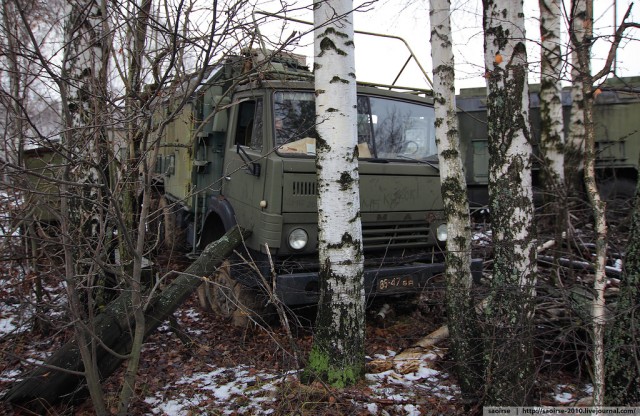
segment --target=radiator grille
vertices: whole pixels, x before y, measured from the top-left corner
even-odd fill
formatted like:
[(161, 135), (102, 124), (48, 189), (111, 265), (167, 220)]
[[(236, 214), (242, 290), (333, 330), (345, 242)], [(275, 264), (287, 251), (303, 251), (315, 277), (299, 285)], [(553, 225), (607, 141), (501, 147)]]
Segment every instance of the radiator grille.
[(292, 194), (296, 196), (313, 196), (317, 195), (317, 183), (308, 181), (294, 181), (292, 184), (293, 189), (292, 190)]
[(424, 247), (428, 244), (430, 235), (430, 224), (423, 220), (419, 221), (404, 222), (400, 224), (394, 223), (363, 223), (363, 243), (365, 250), (379, 249), (416, 248)]

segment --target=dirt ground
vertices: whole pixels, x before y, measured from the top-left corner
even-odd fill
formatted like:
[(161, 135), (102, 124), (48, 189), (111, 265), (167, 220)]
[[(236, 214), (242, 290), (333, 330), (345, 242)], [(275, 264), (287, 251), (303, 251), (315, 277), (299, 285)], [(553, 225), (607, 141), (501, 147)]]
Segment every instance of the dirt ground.
[[(312, 342), (311, 321), (314, 315), (313, 308), (298, 310), (295, 316), (300, 323), (292, 326), (293, 340), (287, 339), (286, 332), (279, 324), (263, 329), (252, 325), (243, 328), (235, 327), (211, 313), (199, 308), (195, 294), (175, 313), (179, 328), (171, 328), (166, 323), (146, 341), (140, 367), (136, 395), (130, 413), (135, 415), (172, 414), (272, 414), (336, 415), (351, 414), (468, 414), (456, 385), (445, 343), (431, 366), (436, 377), (414, 375), (413, 378), (389, 372), (389, 368), (375, 368), (373, 363), (388, 360), (443, 323), (442, 290), (433, 290), (418, 301), (406, 303), (393, 311), (385, 320), (375, 319), (380, 302), (369, 305), (366, 352), (369, 361), (367, 378), (357, 386), (340, 391), (318, 384), (305, 386), (298, 383), (292, 340), (298, 350), (299, 361), (302, 366)], [(12, 351), (12, 356), (4, 355), (0, 372), (0, 390), (5, 390), (19, 373), (27, 367), (17, 359), (24, 355), (44, 357), (63, 341), (65, 333), (60, 332), (52, 335), (24, 334), (1, 338), (0, 345), (2, 351)], [(582, 388), (583, 382), (577, 373), (544, 371), (539, 376), (539, 403), (550, 405), (562, 404), (562, 396), (572, 403), (588, 395)], [(278, 378), (269, 392), (256, 394), (248, 391), (261, 381), (244, 382), (243, 389), (222, 397), (219, 390), (248, 375), (254, 380)], [(93, 415), (92, 404), (88, 401), (73, 407), (53, 406), (49, 414)], [(115, 403), (122, 374), (122, 370), (105, 380), (104, 387), (109, 403)], [(0, 413), (22, 415), (30, 413), (3, 403)], [(218, 378), (213, 382), (204, 380), (202, 375), (216, 372)], [(167, 405), (179, 399), (183, 403), (176, 411)], [(204, 399), (201, 394), (206, 387), (211, 395)], [(248, 402), (260, 400), (259, 406)], [(193, 406), (183, 404), (191, 401)]]

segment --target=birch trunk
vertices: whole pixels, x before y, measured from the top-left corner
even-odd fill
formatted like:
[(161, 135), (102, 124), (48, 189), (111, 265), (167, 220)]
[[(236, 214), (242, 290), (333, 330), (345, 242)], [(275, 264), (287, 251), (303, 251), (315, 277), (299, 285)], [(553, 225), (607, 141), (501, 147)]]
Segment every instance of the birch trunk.
[(533, 372), (532, 335), (536, 274), (536, 256), (534, 236), (531, 172), (532, 149), (530, 139), (528, 116), (529, 102), (523, 7), (523, 1), (483, 0), (485, 44), (485, 64), (488, 89), (487, 109), (488, 113), (489, 179), (490, 206), (494, 239), (494, 267), (490, 293), (485, 311), (484, 333), (485, 347), (484, 355), (485, 361), (486, 405), (520, 406), (529, 404), (535, 378)]
[(18, 47), (18, 41), (22, 34), (16, 21), (17, 13), (12, 2), (4, 1), (2, 5), (2, 18), (4, 27), (2, 31), (6, 39), (3, 43), (3, 47), (9, 69), (7, 75), (9, 86), (9, 94), (12, 98), (11, 103), (7, 105), (7, 115), (5, 123), (5, 139), (0, 152), (0, 160), (9, 163), (12, 167), (5, 167), (2, 180), (7, 186), (16, 182), (17, 188), (26, 186), (19, 181), (20, 176), (11, 173), (21, 166), (22, 156), (24, 145), (24, 118), (22, 108), (26, 108), (26, 100), (22, 90), (24, 73), (21, 68), (27, 65), (19, 58), (23, 54)]
[(564, 63), (562, 53), (560, 34), (561, 30), (561, 0), (539, 0), (540, 14), (541, 56), (540, 107), (541, 125), (540, 149), (543, 159), (542, 178), (544, 182), (545, 194), (545, 213), (559, 242), (565, 228), (567, 211), (566, 206), (566, 193), (564, 185), (564, 132), (561, 77)]
[(466, 182), (460, 152), (457, 114), (455, 100), (455, 76), (450, 17), (450, 0), (431, 0), (430, 4), (431, 50), (433, 62), (436, 143), (438, 147), (442, 196), (445, 207), (448, 234), (445, 271), (447, 290), (447, 314), (452, 350), (456, 363), (456, 372), (463, 394), (471, 400), (475, 399), (477, 388), (481, 382), (477, 365), (478, 349), (476, 325), (471, 295), (471, 234)]
[(546, 178), (549, 182), (545, 187), (555, 192), (562, 184), (564, 179), (563, 130), (562, 88), (561, 83), (563, 60), (560, 35), (561, 31), (561, 7), (560, 0), (539, 0), (539, 4), (541, 17), (540, 21), (541, 43), (541, 58), (540, 109), (542, 132), (541, 130), (540, 148), (545, 158), (544, 166)]
[[(593, 119), (594, 96), (592, 89), (593, 82), (590, 62), (592, 27), (593, 17), (591, 0), (574, 0), (571, 5), (572, 21), (570, 37), (571, 41), (573, 66), (572, 73), (574, 90), (580, 89), (578, 96), (580, 100), (573, 104), (576, 110), (576, 119), (572, 120), (570, 136), (575, 149), (577, 145), (576, 141), (582, 134), (584, 158), (584, 184), (593, 213), (595, 230), (596, 250), (594, 288), (595, 294), (592, 306), (593, 344), (593, 377), (594, 389), (593, 400), (595, 406), (602, 406), (604, 402), (604, 334), (605, 322), (604, 318), (605, 298), (604, 300), (607, 230), (605, 216), (605, 204), (602, 200), (597, 188), (595, 172), (595, 135)], [(574, 112), (572, 106), (572, 117)]]
[[(633, 207), (632, 220), (625, 260), (623, 277), (621, 281), (615, 316), (609, 322), (609, 326), (605, 334), (605, 384), (606, 388), (604, 400), (607, 406), (625, 406), (631, 403), (640, 403), (640, 349), (637, 344), (640, 337), (640, 320), (637, 313), (640, 303), (640, 181), (637, 181)], [(615, 56), (615, 50), (620, 43), (626, 29), (630, 27), (639, 27), (639, 23), (627, 22), (632, 10), (632, 3), (628, 8), (621, 23), (616, 30), (616, 37), (611, 47), (605, 67), (596, 76), (609, 73)]]
[(605, 296), (606, 276), (605, 272), (607, 252), (607, 232), (605, 203), (600, 196), (596, 182), (595, 167), (595, 135), (593, 123), (593, 103), (592, 92), (586, 82), (583, 92), (586, 96), (585, 103), (585, 158), (584, 177), (586, 190), (592, 209), (594, 220), (596, 250), (594, 288), (595, 295), (592, 306), (594, 351), (593, 355), (594, 389), (594, 406), (603, 406), (605, 390), (604, 345), (605, 315)]
[(321, 289), (315, 335), (306, 374), (312, 377), (317, 377), (336, 387), (345, 387), (358, 381), (364, 375), (364, 323), (365, 315), (362, 238), (360, 212), (357, 143), (356, 88), (354, 54), (352, 1), (348, 0), (314, 1), (314, 24), (316, 28), (314, 45), (317, 128), (319, 136), (316, 148), (317, 152), (319, 251)]
[(585, 35), (586, 13), (587, 0), (572, 0), (570, 8), (570, 18), (571, 38), (570, 42), (571, 74), (571, 94), (572, 102), (570, 116), (570, 128), (566, 142), (565, 157), (565, 173), (567, 188), (570, 197), (579, 197), (582, 187), (581, 178), (579, 174), (583, 168), (585, 132), (584, 107), (583, 80), (583, 74), (580, 68), (577, 45), (582, 44)]
[[(593, 4), (591, 0), (577, 0), (572, 3), (572, 10), (575, 14), (570, 37), (576, 61), (574, 67), (579, 74), (580, 85), (582, 89), (583, 107), (584, 143), (584, 183), (594, 219), (595, 243), (596, 248), (594, 288), (594, 298), (592, 306), (593, 344), (593, 381), (594, 387), (593, 400), (594, 406), (601, 407), (604, 403), (605, 386), (604, 347), (605, 313), (605, 303), (604, 292), (606, 281), (605, 268), (606, 264), (607, 234), (605, 203), (600, 196), (596, 182), (595, 165), (596, 158), (595, 141), (595, 129), (593, 117), (594, 95), (592, 89), (593, 81), (590, 62), (592, 36), (593, 32)], [(581, 26), (576, 28), (576, 22), (582, 22)]]
[[(65, 26), (65, 47), (63, 61), (63, 79), (67, 80), (62, 92), (66, 130), (63, 153), (67, 163), (64, 173), (65, 183), (61, 187), (63, 197), (61, 201), (61, 223), (65, 262), (65, 277), (70, 309), (74, 322), (75, 337), (84, 365), (84, 370), (95, 411), (98, 415), (108, 414), (102, 392), (96, 358), (96, 344), (93, 340), (93, 294), (90, 288), (94, 285), (93, 279), (100, 271), (95, 260), (106, 252), (105, 239), (105, 177), (104, 167), (106, 139), (104, 118), (106, 114), (106, 65), (109, 44), (105, 41), (102, 29), (105, 13), (103, 5), (93, 0), (72, 1), (67, 3), (67, 20)], [(81, 299), (80, 290), (86, 294), (86, 306)], [(71, 181), (77, 185), (70, 186)]]

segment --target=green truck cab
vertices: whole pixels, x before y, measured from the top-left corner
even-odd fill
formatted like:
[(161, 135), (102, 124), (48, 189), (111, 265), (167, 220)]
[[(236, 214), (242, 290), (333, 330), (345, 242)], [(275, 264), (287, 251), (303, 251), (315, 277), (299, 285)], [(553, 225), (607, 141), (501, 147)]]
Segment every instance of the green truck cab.
[[(184, 230), (184, 242), (195, 252), (237, 224), (253, 232), (246, 242), (246, 253), (271, 282), (270, 261), (274, 264), (276, 293), (286, 305), (312, 304), (318, 301), (318, 240), (315, 141), (317, 137), (313, 77), (303, 63), (288, 56), (273, 56), (267, 63), (255, 61), (250, 63), (261, 70), (243, 78), (241, 72), (251, 57), (239, 56), (214, 69), (183, 110), (166, 128), (156, 166), (159, 182), (177, 230)], [(415, 293), (421, 290), (431, 278), (444, 270), (444, 251), (446, 232), (437, 160), (432, 99), (422, 91), (398, 91), (371, 85), (358, 85), (358, 148), (366, 291), (369, 296)], [(250, 268), (239, 265), (233, 269), (233, 278), (248, 286), (257, 286), (260, 282)]]

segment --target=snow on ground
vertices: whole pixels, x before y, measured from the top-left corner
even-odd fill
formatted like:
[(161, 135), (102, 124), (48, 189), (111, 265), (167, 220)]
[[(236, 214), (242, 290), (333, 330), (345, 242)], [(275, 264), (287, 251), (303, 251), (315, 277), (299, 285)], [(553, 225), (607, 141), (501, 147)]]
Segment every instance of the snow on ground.
[[(35, 305), (35, 294), (29, 293), (28, 302), (24, 302), (26, 296), (22, 293), (18, 293), (19, 284), (14, 281), (25, 281), (27, 278), (22, 271), (14, 271), (18, 274), (18, 279), (0, 279), (0, 322), (0, 337), (10, 334), (16, 334), (31, 330), (32, 319), (36, 311)], [(64, 292), (64, 282), (60, 280), (56, 286), (49, 285), (47, 281), (43, 281), (43, 292), (51, 294), (48, 300), (49, 304), (59, 308), (49, 308), (47, 315), (49, 319), (54, 319), (63, 316), (64, 305), (66, 301), (64, 297), (60, 294)], [(22, 303), (18, 300), (21, 299)]]
[[(299, 398), (309, 392), (309, 387), (300, 386), (300, 371), (259, 369), (244, 363), (222, 367), (218, 361), (197, 366), (193, 372), (180, 371), (162, 380), (159, 388), (152, 389), (142, 398), (147, 406), (147, 415), (169, 416), (199, 414), (208, 409), (215, 409), (215, 414), (258, 414), (287, 413), (288, 409), (283, 409), (281, 401), (285, 400), (305, 402), (326, 401), (330, 398)], [(423, 355), (418, 362), (412, 365), (410, 372), (405, 374), (391, 365), (397, 352), (390, 350), (367, 357), (368, 363), (377, 362), (388, 363), (382, 371), (374, 366), (368, 365), (369, 372), (362, 384), (356, 388), (357, 392), (348, 398), (346, 405), (359, 414), (383, 415), (388, 414), (419, 415), (428, 411), (432, 401), (448, 403), (460, 395), (459, 389), (452, 381), (447, 373), (433, 369), (440, 356), (432, 353)], [(198, 337), (202, 331), (187, 322), (202, 322), (201, 311), (185, 308), (178, 312), (176, 317), (190, 337)], [(168, 348), (163, 340), (145, 347), (151, 350)], [(310, 387), (314, 392), (327, 393), (322, 386)], [(162, 326), (159, 331), (167, 331), (168, 327)], [(154, 351), (147, 351), (148, 355), (154, 355)]]
[[(164, 370), (160, 370), (164, 377), (159, 383), (150, 384), (139, 397), (145, 403), (143, 414), (150, 416), (187, 416), (213, 410), (215, 414), (275, 414), (282, 410), (280, 401), (289, 399), (305, 403), (296, 392), (296, 386), (300, 388), (299, 371), (257, 369), (250, 365), (243, 364), (224, 366), (214, 362), (192, 366), (203, 357), (196, 356), (193, 361), (175, 361)], [(394, 364), (395, 351), (388, 350), (384, 353), (367, 357), (368, 362), (389, 363), (385, 368), (368, 365), (369, 372), (355, 393), (347, 398), (349, 408), (359, 414), (384, 415), (418, 415), (427, 413), (439, 405), (457, 402), (460, 395), (459, 388), (447, 372), (441, 370), (437, 362), (445, 353), (441, 351), (424, 354), (410, 367)], [(548, 394), (550, 402), (558, 406), (570, 405), (580, 398), (590, 394), (590, 385), (558, 384)], [(16, 331), (19, 327), (14, 322), (15, 306), (3, 304), (0, 308), (0, 336)], [(172, 348), (171, 339), (160, 335), (157, 340), (144, 347), (151, 350), (162, 351)], [(0, 381), (5, 383), (17, 380), (24, 375), (15, 369), (7, 368), (0, 372)], [(190, 308), (184, 308), (179, 314), (178, 319), (200, 319), (200, 312)], [(195, 337), (201, 335), (202, 329), (184, 327), (189, 335)], [(44, 359), (47, 354), (33, 350), (30, 360)], [(169, 327), (162, 326), (161, 331), (170, 335)], [(403, 373), (402, 368), (411, 368), (410, 372)], [(328, 396), (320, 400), (328, 401)]]
[(266, 414), (271, 413), (268, 408), (263, 410), (264, 403), (268, 406), (275, 401), (274, 393), (277, 384), (283, 380), (283, 375), (273, 373), (253, 371), (246, 366), (242, 365), (231, 368), (216, 368), (211, 365), (211, 371), (198, 373), (183, 377), (166, 386), (162, 391), (156, 392), (151, 396), (145, 398), (145, 402), (153, 407), (152, 414), (157, 415), (189, 415), (204, 404), (208, 406), (214, 405), (220, 411), (226, 414)]
[[(281, 372), (257, 371), (245, 365), (226, 368), (217, 368), (211, 364), (210, 370), (181, 377), (169, 383), (161, 390), (147, 396), (144, 401), (151, 406), (153, 415), (187, 416), (205, 408), (212, 406), (222, 414), (269, 414), (275, 412), (274, 403), (279, 399), (278, 391), (285, 389), (287, 384), (298, 384), (298, 371)], [(448, 374), (432, 369), (433, 364), (430, 360), (436, 356), (431, 354), (424, 356), (416, 371), (404, 374), (394, 369), (366, 375), (367, 394), (363, 400), (352, 400), (352, 405), (362, 411), (371, 414), (389, 414), (420, 415), (427, 411), (425, 397), (435, 397), (449, 401), (459, 394), (459, 388), (448, 381)], [(376, 354), (375, 360), (392, 360), (395, 353), (389, 350), (389, 355)]]
[(20, 304), (15, 294), (16, 288), (12, 282), (4, 279), (0, 279), (0, 294), (2, 298), (2, 302), (0, 302), (0, 337), (12, 333), (22, 332), (28, 330), (26, 323), (33, 314), (33, 310), (30, 306), (26, 307)]
[[(144, 404), (144, 411), (137, 413), (152, 416), (186, 416), (211, 411), (215, 414), (275, 414), (282, 410), (282, 400), (290, 400), (303, 405), (310, 403), (313, 399), (301, 400), (299, 392), (304, 390), (299, 381), (299, 371), (258, 369), (242, 360), (235, 361), (233, 365), (223, 365), (219, 362), (207, 362), (207, 352), (202, 355), (192, 351), (190, 355), (182, 353), (162, 354), (180, 347), (168, 326), (162, 325), (156, 338), (145, 345), (149, 357), (166, 359), (163, 363), (152, 361), (146, 366), (154, 368), (146, 374), (151, 380), (141, 379), (139, 398)], [(410, 372), (402, 371), (402, 366), (393, 366), (395, 351), (382, 349), (383, 353), (379, 353), (367, 358), (369, 372), (353, 394), (342, 395), (339, 399), (357, 414), (388, 415), (418, 415), (427, 413), (444, 405), (455, 409), (460, 395), (460, 390), (451, 376), (437, 364), (444, 352), (424, 354), (411, 367)], [(186, 334), (202, 346), (216, 346), (206, 336), (212, 330), (196, 325), (207, 320), (198, 309), (182, 308), (176, 316)], [(28, 328), (22, 328), (25, 313), (16, 305), (0, 301), (0, 339), (9, 334), (15, 334)], [(549, 401), (557, 405), (570, 405), (580, 398), (590, 394), (588, 385), (558, 384), (548, 394)], [(23, 355), (32, 360), (45, 359), (48, 353), (38, 342), (34, 342), (31, 350)], [(0, 382), (8, 383), (25, 376), (13, 368), (5, 368), (0, 373)], [(389, 364), (376, 370), (373, 361)], [(153, 380), (158, 375), (162, 379), (144, 386), (145, 382)], [(329, 401), (329, 394), (319, 401)], [(232, 336), (227, 332), (223, 337)], [(214, 356), (209, 348), (209, 356)], [(325, 392), (320, 385), (319, 391)]]

